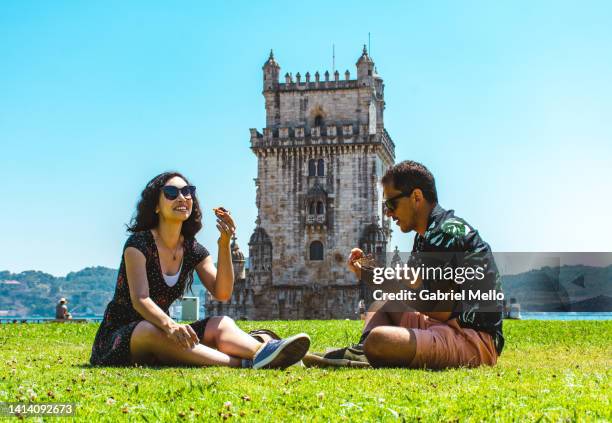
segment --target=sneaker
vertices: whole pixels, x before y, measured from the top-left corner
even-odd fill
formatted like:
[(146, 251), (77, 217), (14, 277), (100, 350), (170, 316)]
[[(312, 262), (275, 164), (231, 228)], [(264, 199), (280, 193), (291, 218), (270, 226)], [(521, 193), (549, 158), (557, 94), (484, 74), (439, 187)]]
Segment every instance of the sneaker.
[(323, 353), (309, 353), (302, 359), (306, 367), (355, 367), (360, 368), (371, 367), (364, 352), (362, 343), (347, 347), (336, 349), (331, 349)]
[(270, 368), (284, 369), (300, 361), (308, 351), (310, 344), (310, 338), (305, 334), (301, 333), (288, 338), (277, 340), (272, 339), (265, 343), (254, 356), (253, 361), (253, 369)]

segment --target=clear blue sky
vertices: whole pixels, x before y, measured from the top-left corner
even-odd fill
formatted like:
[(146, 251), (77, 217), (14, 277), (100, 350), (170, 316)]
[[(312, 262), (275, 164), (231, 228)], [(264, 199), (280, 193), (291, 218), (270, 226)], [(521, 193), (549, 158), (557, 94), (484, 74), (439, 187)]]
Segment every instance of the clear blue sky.
[[(425, 163), (436, 175), (441, 203), (472, 223), (497, 251), (612, 251), (610, 168), (612, 164), (612, 6), (608, 1), (442, 2), (410, 1), (386, 2), (265, 2), (69, 1), (14, 1), (0, 3), (0, 270), (36, 269), (59, 275), (91, 265), (118, 266), (125, 235), (124, 226), (131, 216), (139, 193), (151, 176), (168, 169), (180, 169), (196, 184), (206, 212), (205, 227), (198, 240), (214, 249), (217, 234), (210, 208), (223, 203), (237, 218), (239, 242), (245, 251), (254, 225), (256, 160), (249, 148), (249, 128), (265, 126), (261, 67), (272, 47), (283, 73), (330, 70), (335, 43), (337, 69), (352, 71), (369, 31), (372, 35), (372, 56), (386, 85), (386, 126), (396, 144), (397, 160), (412, 159)], [(406, 250), (412, 237), (395, 232), (391, 244)]]

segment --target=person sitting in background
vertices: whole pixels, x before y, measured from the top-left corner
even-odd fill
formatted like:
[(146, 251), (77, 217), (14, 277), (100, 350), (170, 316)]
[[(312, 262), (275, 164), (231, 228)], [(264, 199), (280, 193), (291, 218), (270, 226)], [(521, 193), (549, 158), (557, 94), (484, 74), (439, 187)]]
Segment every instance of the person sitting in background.
[(236, 229), (230, 212), (222, 208), (214, 209), (219, 234), (217, 269), (207, 249), (196, 241), (195, 236), (202, 226), (202, 214), (195, 193), (196, 189), (178, 172), (167, 172), (154, 177), (143, 190), (134, 219), (128, 229), (132, 234), (125, 243), (114, 296), (108, 305), (94, 341), (90, 361), (91, 365), (168, 364), (203, 366), (219, 366), (265, 368), (285, 368), (300, 361), (309, 348), (310, 340), (306, 334), (300, 334), (284, 339), (262, 339), (243, 332), (230, 317), (222, 316), (210, 317), (187, 324), (180, 324), (169, 317), (169, 306), (191, 287), (195, 270), (206, 289), (219, 301), (228, 301), (232, 296), (234, 277), (229, 242)]
[(56, 320), (68, 320), (72, 318), (71, 314), (69, 312), (66, 303), (67, 305), (67, 301), (63, 296), (58, 302), (56, 306), (56, 310), (55, 317)]

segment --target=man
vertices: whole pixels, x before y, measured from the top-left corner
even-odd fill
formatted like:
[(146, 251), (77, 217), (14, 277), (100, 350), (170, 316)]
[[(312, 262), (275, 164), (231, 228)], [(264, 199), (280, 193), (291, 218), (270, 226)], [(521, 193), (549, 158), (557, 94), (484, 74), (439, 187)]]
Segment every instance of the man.
[[(373, 304), (366, 316), (364, 329), (359, 343), (353, 346), (321, 353), (308, 354), (304, 359), (305, 365), (324, 366), (385, 366), (441, 368), (487, 365), (494, 365), (503, 348), (504, 340), (502, 330), (502, 304), (498, 300), (485, 302), (456, 300), (450, 302), (402, 301), (403, 310), (397, 300)], [(434, 290), (441, 287), (447, 292), (449, 287), (458, 292), (500, 290), (500, 278), (488, 244), (483, 241), (476, 230), (462, 219), (455, 217), (452, 210), (446, 211), (439, 205), (434, 177), (424, 165), (412, 161), (404, 161), (390, 168), (382, 178), (383, 192), (387, 215), (393, 219), (403, 233), (416, 232), (411, 258), (408, 264), (414, 268), (434, 268), (450, 267), (457, 270), (459, 263), (475, 263), (481, 266), (482, 278), (474, 278), (469, 282), (456, 278), (449, 284), (439, 280), (425, 280), (421, 277), (406, 285), (415, 292)], [(365, 253), (356, 247), (351, 252), (348, 262), (349, 269), (359, 277), (367, 270), (360, 265)]]

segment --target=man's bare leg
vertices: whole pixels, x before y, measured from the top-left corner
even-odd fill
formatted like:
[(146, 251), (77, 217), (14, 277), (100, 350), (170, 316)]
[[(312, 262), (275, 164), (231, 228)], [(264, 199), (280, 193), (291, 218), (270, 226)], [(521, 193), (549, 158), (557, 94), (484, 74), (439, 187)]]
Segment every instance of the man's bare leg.
[(365, 324), (363, 333), (366, 337), (364, 343), (364, 351), (368, 360), (372, 366), (377, 367), (390, 366), (388, 367), (407, 366), (412, 362), (416, 352), (416, 339), (412, 330), (399, 327), (404, 313), (416, 311), (406, 305), (405, 311), (398, 311), (398, 303), (393, 303), (378, 302), (373, 304), (366, 315)]
[[(399, 325), (401, 321), (403, 313), (402, 311), (397, 311), (397, 305), (394, 306), (393, 311), (387, 311), (391, 308), (389, 302), (377, 301), (372, 304), (366, 313), (364, 323), (364, 327), (363, 332), (365, 333), (372, 330), (374, 328), (380, 326), (389, 326), (387, 325), (395, 326)], [(407, 308), (406, 311), (412, 311), (412, 309)]]
[(416, 339), (413, 330), (394, 326), (378, 326), (371, 330), (364, 343), (364, 351), (371, 365), (375, 367), (388, 367), (409, 366), (411, 363), (416, 353)]
[(383, 309), (386, 302), (376, 301), (369, 307), (365, 314), (364, 325), (363, 331), (364, 333), (369, 331), (375, 327), (383, 325), (390, 325), (392, 322), (387, 314)]

